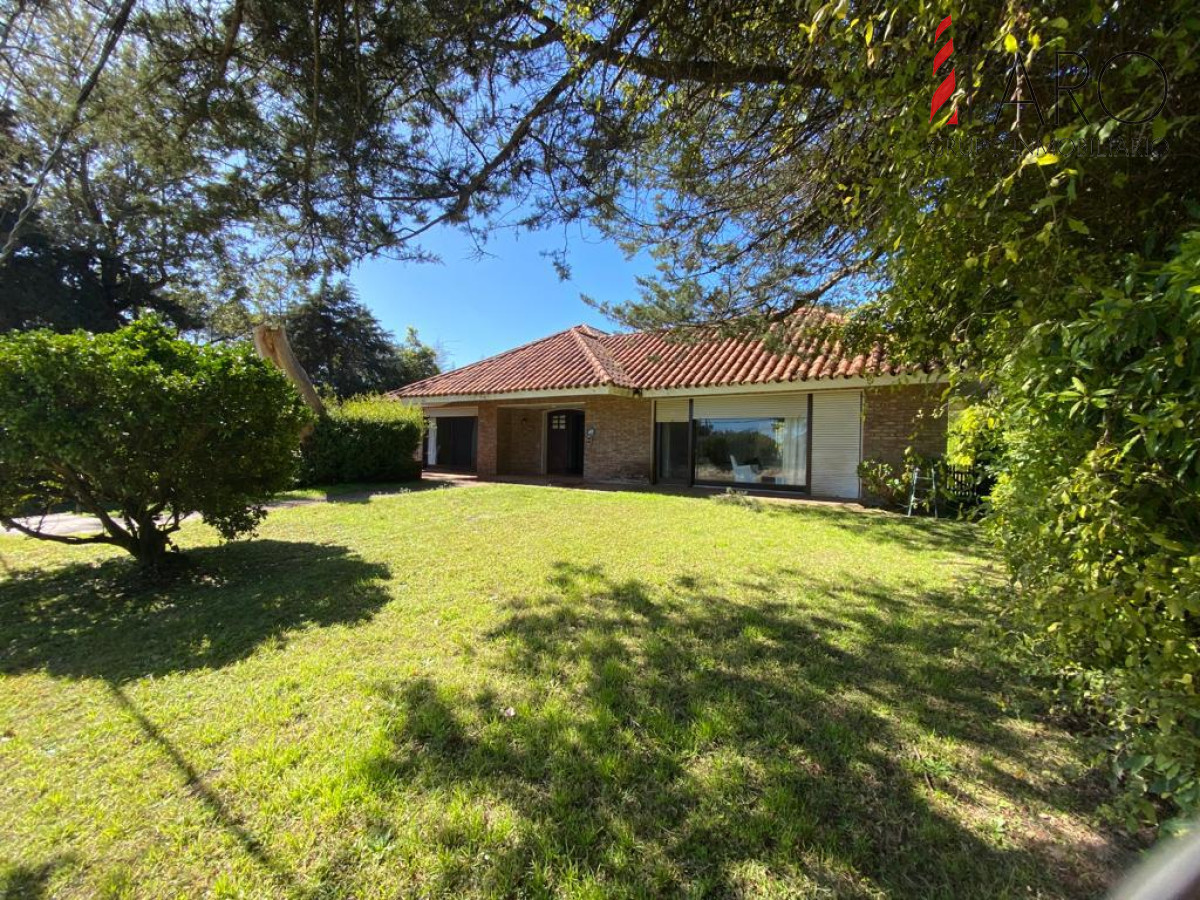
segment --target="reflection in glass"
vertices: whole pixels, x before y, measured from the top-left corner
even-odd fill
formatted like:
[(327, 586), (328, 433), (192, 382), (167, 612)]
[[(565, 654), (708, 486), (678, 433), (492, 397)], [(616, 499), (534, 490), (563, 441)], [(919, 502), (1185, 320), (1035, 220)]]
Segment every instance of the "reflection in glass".
[(742, 484), (805, 486), (807, 479), (807, 417), (770, 417), (766, 418), (744, 418), (696, 419), (695, 480), (701, 481)]

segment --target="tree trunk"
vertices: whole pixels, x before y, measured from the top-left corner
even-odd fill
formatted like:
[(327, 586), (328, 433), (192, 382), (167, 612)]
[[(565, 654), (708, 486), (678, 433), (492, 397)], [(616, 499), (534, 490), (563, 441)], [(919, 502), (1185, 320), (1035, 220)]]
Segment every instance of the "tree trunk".
[(133, 552), (141, 568), (149, 570), (158, 570), (163, 568), (169, 557), (169, 544), (165, 536), (155, 530), (141, 536)]
[(289, 343), (283, 326), (264, 324), (256, 325), (253, 331), (255, 347), (261, 357), (273, 363), (282, 370), (297, 388), (308, 407), (319, 417), (325, 416), (326, 410), (309, 377), (294, 355)]
[(136, 532), (126, 549), (136, 558), (143, 569), (159, 570), (167, 560), (170, 543), (169, 535), (159, 528), (154, 516), (147, 513), (136, 519)]

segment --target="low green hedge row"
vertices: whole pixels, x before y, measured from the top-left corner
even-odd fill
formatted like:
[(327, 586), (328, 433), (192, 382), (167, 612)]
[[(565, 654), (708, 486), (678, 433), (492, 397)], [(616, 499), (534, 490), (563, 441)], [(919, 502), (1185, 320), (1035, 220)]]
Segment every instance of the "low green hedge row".
[(361, 482), (389, 482), (419, 479), (421, 466), (416, 456), (424, 429), (423, 418), (419, 409), (382, 396), (367, 396), (346, 401), (329, 408), (328, 415), (321, 419), (303, 444), (300, 482), (301, 486)]

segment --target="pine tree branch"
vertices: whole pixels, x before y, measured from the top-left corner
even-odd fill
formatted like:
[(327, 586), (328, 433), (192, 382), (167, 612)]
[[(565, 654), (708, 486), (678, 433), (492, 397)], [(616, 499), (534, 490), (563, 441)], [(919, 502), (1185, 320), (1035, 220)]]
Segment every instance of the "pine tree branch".
[(58, 163), (68, 142), (74, 134), (80, 122), (83, 110), (127, 25), (136, 0), (124, 0), (110, 26), (108, 36), (96, 61), (73, 104), (68, 119), (60, 129), (50, 153), (44, 162), (33, 184), (28, 190), (26, 201), (12, 227), (0, 252), (0, 266), (6, 265), (14, 252), (22, 230), (32, 215), (50, 173)]

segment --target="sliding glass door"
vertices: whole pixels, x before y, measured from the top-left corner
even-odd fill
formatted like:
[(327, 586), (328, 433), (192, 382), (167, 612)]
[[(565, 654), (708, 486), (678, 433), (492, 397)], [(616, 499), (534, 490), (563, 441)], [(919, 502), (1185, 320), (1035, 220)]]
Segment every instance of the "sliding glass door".
[(658, 480), (663, 483), (687, 484), (689, 480), (690, 462), (689, 455), (688, 424), (686, 420), (678, 422), (658, 422), (656, 426), (657, 462)]
[(655, 401), (655, 468), (658, 481), (666, 483), (691, 483), (803, 490), (809, 489), (812, 393), (791, 391), (738, 394), (714, 394), (691, 398), (663, 398)]

